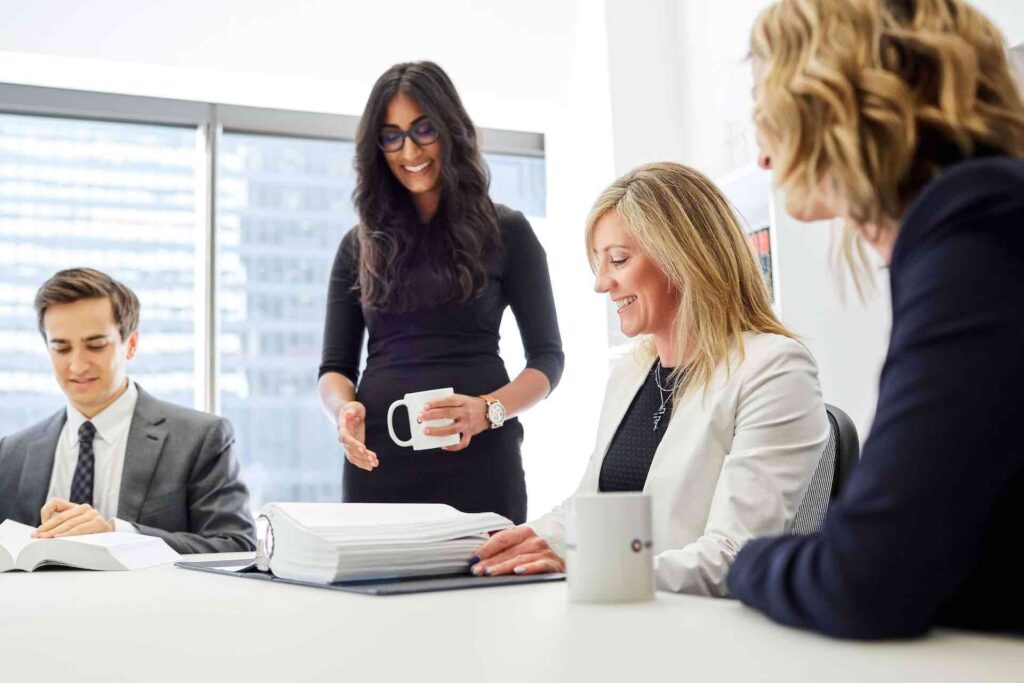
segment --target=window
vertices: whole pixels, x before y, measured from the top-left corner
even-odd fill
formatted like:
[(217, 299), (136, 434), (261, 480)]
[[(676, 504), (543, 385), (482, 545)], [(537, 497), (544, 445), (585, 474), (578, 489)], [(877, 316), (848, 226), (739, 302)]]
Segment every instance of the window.
[(353, 143), (274, 136), (224, 133), (220, 146), (217, 234), (218, 382), (221, 413), (234, 423), (245, 476), (255, 504), (271, 500), (340, 501), (342, 456), (335, 430), (321, 410), (314, 386), (320, 359), (327, 285), (334, 255), (342, 236), (357, 222), (350, 198), (354, 185)]
[(54, 381), (31, 303), (39, 286), (58, 269), (85, 265), (103, 270), (131, 287), (141, 299), (143, 325), (141, 352), (129, 369), (146, 390), (174, 402), (192, 405), (196, 380), (195, 338), (195, 269), (200, 232), (196, 224), (197, 169), (200, 163), (196, 129), (0, 114), (0, 327), (0, 436), (37, 422), (65, 404)]
[(520, 211), (529, 217), (542, 217), (546, 215), (546, 186), (545, 163), (543, 158), (504, 154), (484, 154), (491, 176), (491, 195), (493, 200)]

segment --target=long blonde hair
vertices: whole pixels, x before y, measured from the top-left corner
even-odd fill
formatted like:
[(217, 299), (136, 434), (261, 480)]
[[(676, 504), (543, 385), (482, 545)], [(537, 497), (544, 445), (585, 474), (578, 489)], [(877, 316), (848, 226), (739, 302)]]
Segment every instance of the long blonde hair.
[[(970, 157), (991, 154), (1024, 157), (1024, 104), (1015, 82), (1002, 35), (988, 19), (961, 0), (781, 0), (760, 13), (751, 34), (751, 55), (766, 66), (755, 112), (755, 122), (761, 134), (773, 144), (773, 164), (788, 199), (808, 204), (823, 185), (846, 201), (850, 220), (874, 225), (897, 224), (911, 199), (948, 166)], [(841, 243), (859, 290), (866, 263), (858, 234), (847, 224)]]
[[(742, 332), (761, 332), (794, 337), (778, 320), (772, 307), (769, 293), (750, 243), (725, 197), (709, 179), (694, 169), (679, 164), (666, 162), (639, 166), (614, 182), (596, 199), (587, 220), (585, 241), (590, 263), (595, 272), (599, 264), (594, 242), (595, 225), (610, 211), (618, 212), (628, 233), (648, 258), (663, 272), (679, 296), (678, 308), (674, 316), (673, 339), (682, 344), (689, 342), (687, 362), (677, 367), (672, 377), (675, 402), (681, 398), (689, 386), (707, 388), (718, 365), (726, 361), (734, 348), (743, 357)], [(653, 339), (645, 339), (638, 348), (649, 358), (654, 357)]]

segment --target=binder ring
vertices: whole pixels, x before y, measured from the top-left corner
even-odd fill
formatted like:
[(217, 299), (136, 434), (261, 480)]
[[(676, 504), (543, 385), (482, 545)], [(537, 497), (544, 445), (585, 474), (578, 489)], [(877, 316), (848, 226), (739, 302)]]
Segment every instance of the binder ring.
[(274, 548), (274, 536), (272, 524), (268, 516), (264, 514), (259, 514), (256, 520), (257, 544), (255, 562), (257, 570), (264, 572), (270, 572), (270, 562), (273, 556)]

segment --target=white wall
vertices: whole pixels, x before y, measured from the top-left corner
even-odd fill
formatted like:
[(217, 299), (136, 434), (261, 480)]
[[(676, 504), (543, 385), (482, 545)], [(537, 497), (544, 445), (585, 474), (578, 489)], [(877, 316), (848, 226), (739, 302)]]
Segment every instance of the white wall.
[(1018, 0), (969, 0), (971, 5), (986, 15), (1003, 33), (1009, 45), (1015, 45), (1024, 41), (1024, 4)]
[(822, 223), (800, 223), (784, 213), (781, 193), (775, 196), (779, 275), (776, 284), (784, 323), (797, 333), (816, 358), (825, 400), (848, 413), (857, 427), (862, 443), (869, 430), (877, 398), (877, 381), (887, 347), (891, 320), (887, 275), (881, 269), (875, 279), (876, 287), (863, 302), (859, 299), (842, 266), (835, 262), (833, 245), (838, 233), (838, 224)]
[[(750, 29), (758, 12), (771, 0), (734, 0), (730, 2), (653, 0), (638, 4), (627, 0), (607, 0), (615, 166), (617, 175), (646, 160), (673, 160), (695, 166), (717, 180), (735, 176), (737, 171), (753, 160), (756, 151), (750, 119), (752, 78), (745, 60)], [(845, 297), (842, 292), (843, 269), (834, 267), (832, 244), (837, 225), (799, 223), (784, 213), (780, 196), (774, 200), (777, 257), (776, 290), (782, 320), (802, 338), (818, 361), (825, 399), (850, 413), (863, 439), (870, 426), (877, 394), (877, 379), (888, 341), (890, 314), (887, 276), (880, 270), (876, 279), (877, 289), (862, 303), (847, 281)], [(981, 0), (973, 3), (996, 23), (1013, 45), (1024, 40), (1024, 2)]]
[(748, 34), (756, 13), (769, 3), (765, 0), (733, 0), (727, 2), (656, 0), (608, 0), (610, 73), (616, 173), (621, 174), (640, 164), (652, 161), (676, 161), (696, 166), (712, 177), (719, 178), (749, 163), (753, 157), (750, 91), (753, 82), (746, 60)]

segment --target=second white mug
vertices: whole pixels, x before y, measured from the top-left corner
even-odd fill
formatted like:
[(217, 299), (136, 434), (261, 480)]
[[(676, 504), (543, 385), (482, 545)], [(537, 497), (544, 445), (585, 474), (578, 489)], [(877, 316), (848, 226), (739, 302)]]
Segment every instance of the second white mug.
[(651, 600), (655, 593), (655, 579), (653, 569), (653, 550), (651, 500), (650, 495), (638, 493), (621, 493), (578, 494), (569, 501), (566, 562), (570, 602), (623, 602)]
[[(388, 410), (387, 423), (390, 436), (397, 445), (404, 447), (411, 447), (417, 451), (456, 445), (461, 441), (458, 433), (446, 436), (428, 436), (423, 433), (424, 428), (447, 426), (454, 422), (450, 419), (431, 420), (418, 423), (417, 416), (422, 412), (424, 403), (451, 396), (455, 392), (449, 387), (405, 394), (404, 398), (393, 402)], [(403, 405), (407, 408), (411, 438), (407, 440), (400, 439), (394, 431), (393, 420), (394, 410)]]

